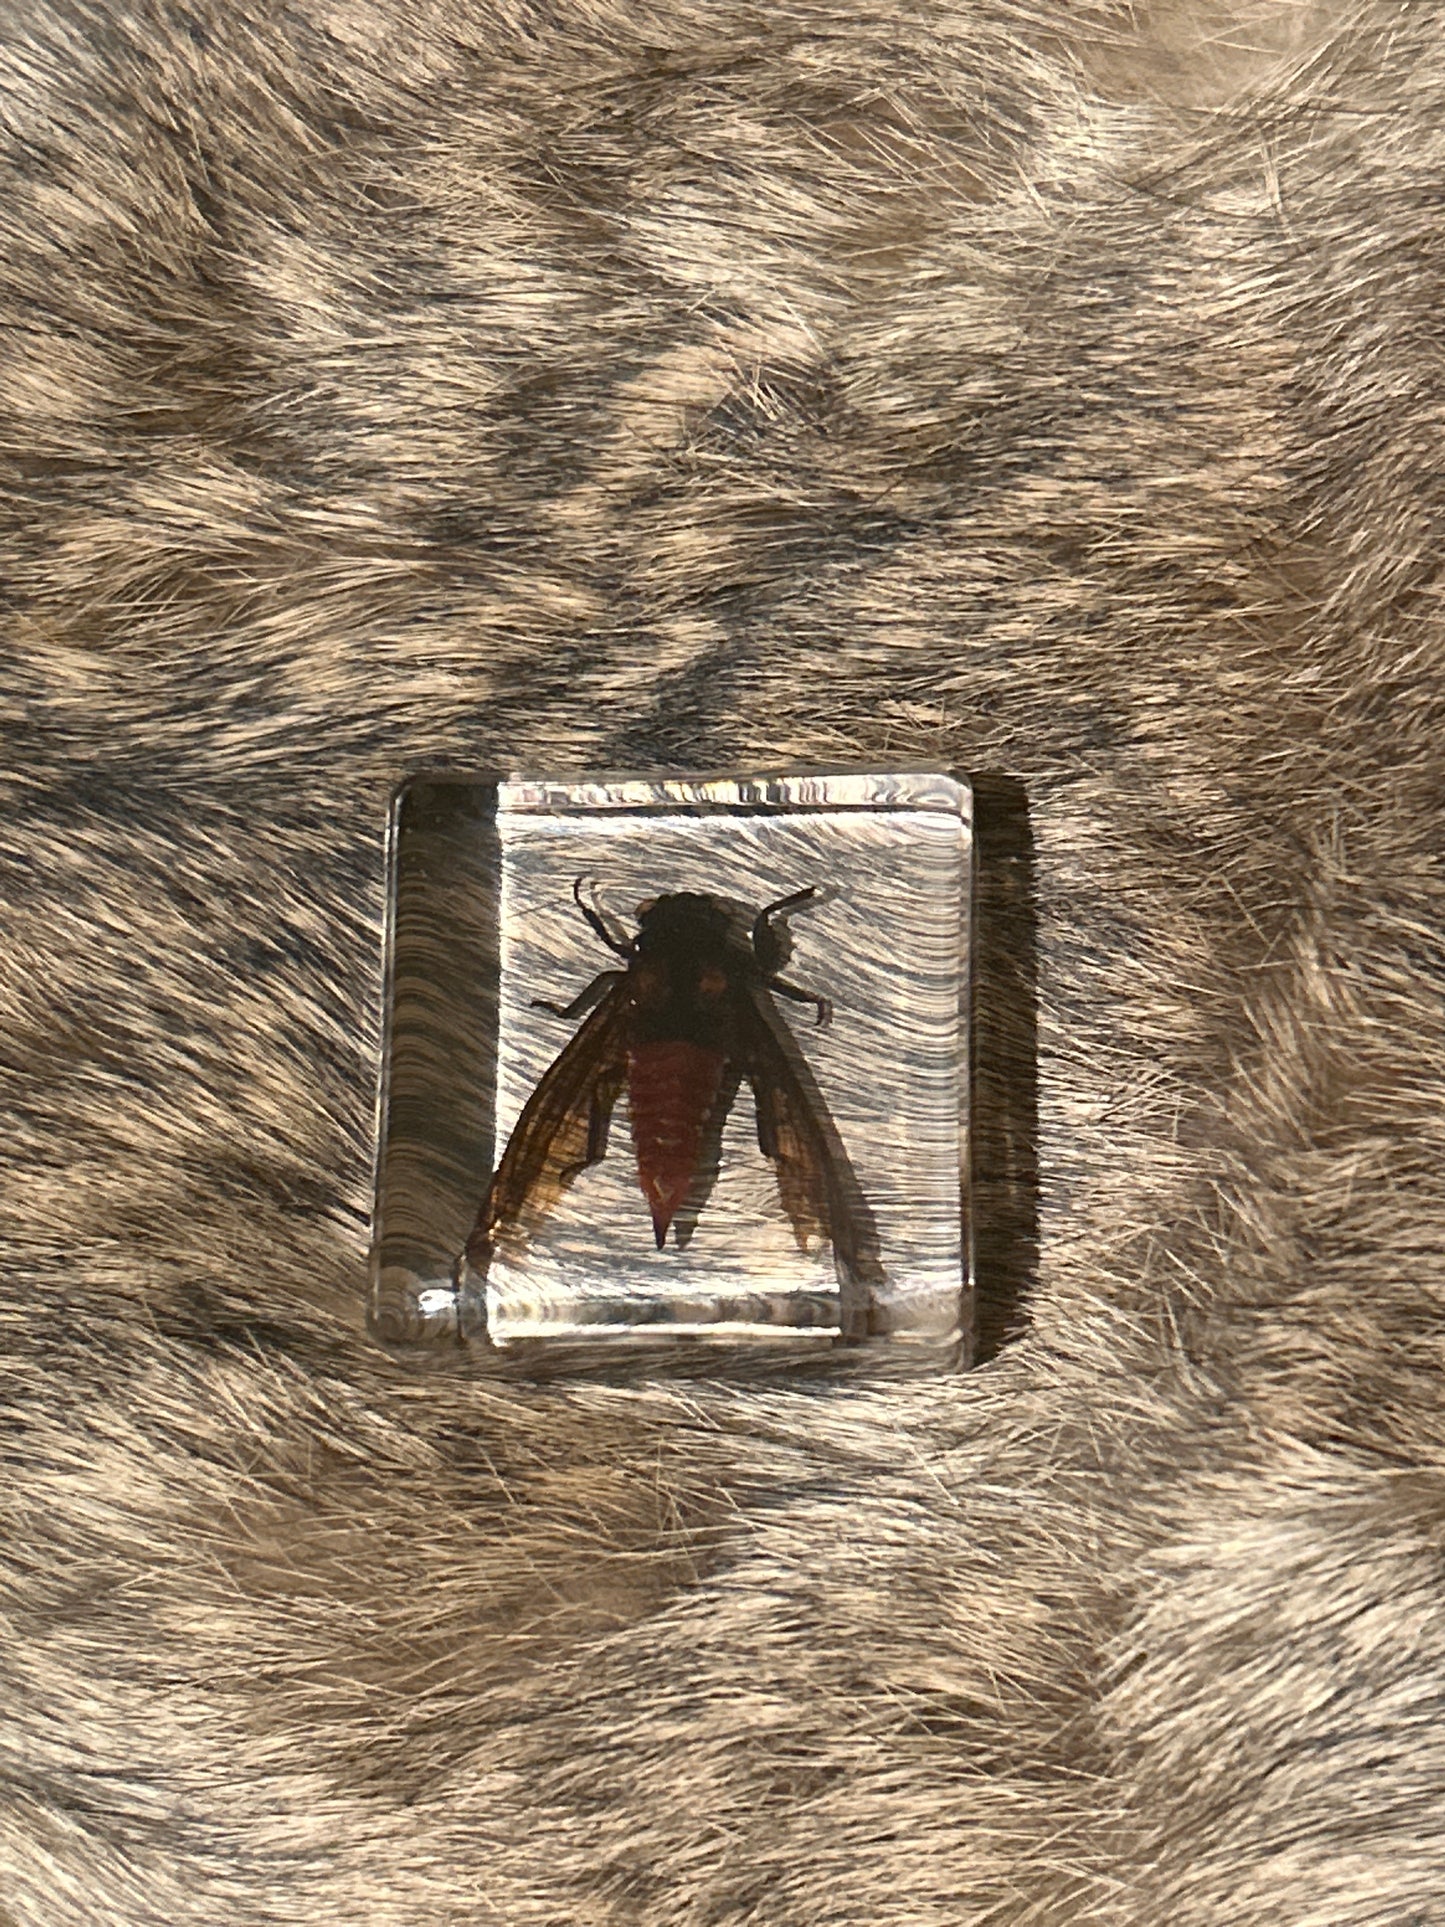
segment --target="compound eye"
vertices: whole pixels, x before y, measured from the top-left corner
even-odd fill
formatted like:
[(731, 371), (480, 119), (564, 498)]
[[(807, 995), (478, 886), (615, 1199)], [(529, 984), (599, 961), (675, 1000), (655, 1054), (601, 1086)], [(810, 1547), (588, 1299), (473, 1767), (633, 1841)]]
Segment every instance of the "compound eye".
[(633, 968), (628, 975), (628, 986), (633, 1004), (641, 1006), (656, 1006), (666, 1002), (669, 987), (666, 972), (645, 964)]
[(657, 899), (653, 897), (645, 900), (637, 905), (634, 913), (637, 920), (640, 921), (648, 916), (656, 907)]

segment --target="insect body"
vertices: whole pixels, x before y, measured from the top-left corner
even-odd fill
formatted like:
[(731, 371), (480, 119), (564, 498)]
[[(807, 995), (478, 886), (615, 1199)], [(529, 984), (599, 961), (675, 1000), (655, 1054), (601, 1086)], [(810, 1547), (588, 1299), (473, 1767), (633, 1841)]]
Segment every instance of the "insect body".
[(657, 1248), (697, 1183), (709, 1138), (742, 1078), (753, 1087), (759, 1146), (776, 1167), (780, 1196), (801, 1247), (820, 1234), (831, 1236), (840, 1268), (849, 1265), (851, 1240), (838, 1162), (822, 1118), (791, 1053), (769, 993), (815, 1006), (820, 1024), (831, 1015), (827, 1000), (782, 981), (777, 973), (785, 951), (773, 920), (813, 899), (811, 887), (769, 904), (756, 915), (747, 944), (735, 937), (729, 913), (710, 895), (683, 892), (661, 896), (639, 907), (637, 933), (623, 940), (582, 897), (580, 878), (573, 894), (589, 925), (622, 960), (623, 967), (603, 972), (567, 1006), (541, 1005), (561, 1016), (587, 1018), (541, 1079), (521, 1113), (491, 1184), (466, 1250), (468, 1262), (483, 1271), (498, 1240), (526, 1232), (573, 1178), (604, 1155), (611, 1115), (622, 1089), (627, 1088), (639, 1182), (650, 1212)]

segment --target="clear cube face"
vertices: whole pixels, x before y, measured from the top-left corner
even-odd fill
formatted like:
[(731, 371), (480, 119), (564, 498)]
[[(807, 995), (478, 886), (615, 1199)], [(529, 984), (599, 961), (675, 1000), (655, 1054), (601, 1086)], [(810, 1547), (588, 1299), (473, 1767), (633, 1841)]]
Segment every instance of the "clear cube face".
[(417, 779), (399, 797), (393, 828), (388, 1034), (378, 1165), (372, 1326), (386, 1344), (474, 1341), (487, 1347), (667, 1336), (819, 1345), (844, 1340), (967, 1342), (970, 1279), (967, 1192), (968, 947), (972, 844), (969, 790), (951, 776), (904, 774), (484, 782)]

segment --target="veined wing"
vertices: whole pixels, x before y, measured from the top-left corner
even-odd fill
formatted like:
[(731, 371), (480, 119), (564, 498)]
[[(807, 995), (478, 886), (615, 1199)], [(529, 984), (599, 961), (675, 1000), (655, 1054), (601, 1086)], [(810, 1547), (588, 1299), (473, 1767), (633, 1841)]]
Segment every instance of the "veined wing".
[(801, 1250), (807, 1250), (812, 1240), (825, 1236), (831, 1240), (839, 1269), (852, 1280), (859, 1278), (858, 1226), (854, 1218), (830, 1129), (824, 1124), (817, 1099), (806, 1089), (802, 1075), (777, 1032), (782, 1019), (770, 1006), (763, 990), (753, 989), (743, 1021), (744, 1071), (754, 1091), (760, 1149), (775, 1165), (781, 1201)]
[(525, 1239), (578, 1174), (604, 1156), (610, 1119), (625, 1076), (629, 1005), (624, 972), (537, 1083), (521, 1113), (494, 1174), (475, 1227), (467, 1243), (466, 1256), (474, 1268), (484, 1271), (496, 1240), (515, 1234)]

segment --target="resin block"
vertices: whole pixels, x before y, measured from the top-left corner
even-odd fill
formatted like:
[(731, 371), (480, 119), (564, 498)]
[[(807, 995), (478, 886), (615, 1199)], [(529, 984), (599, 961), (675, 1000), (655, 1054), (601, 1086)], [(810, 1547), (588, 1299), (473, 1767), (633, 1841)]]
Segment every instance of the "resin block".
[[(388, 1345), (473, 1340), (505, 1349), (535, 1341), (681, 1336), (729, 1341), (966, 1340), (970, 1285), (968, 1205), (968, 962), (972, 856), (970, 792), (956, 777), (909, 773), (481, 781), (417, 778), (400, 793), (393, 820), (387, 1059), (382, 1081), (372, 1328)], [(604, 1153), (532, 1202), (521, 1221), (464, 1250), (523, 1107), (590, 1014), (558, 1015), (607, 970), (596, 996), (610, 1044), (611, 1082), (593, 1065), (612, 1110)], [(689, 1049), (648, 1053), (641, 1041), (658, 968), (632, 947), (647, 905), (682, 892), (709, 899), (730, 933), (716, 963), (679, 962), (681, 1006), (700, 993), (747, 1014), (722, 1025), (715, 1102), (679, 1068)], [(680, 1139), (696, 1173), (659, 1250), (632, 1135), (635, 1097), (644, 1137), (692, 1106), (702, 1136)], [(777, 914), (758, 963), (748, 933), (762, 908), (811, 889), (812, 896)], [(779, 1163), (760, 1146), (759, 1104), (784, 1117)], [(810, 1209), (785, 1194), (802, 1167), (815, 1192)], [(755, 1020), (777, 1041), (748, 1042)], [(806, 996), (832, 1006), (825, 1025)]]

